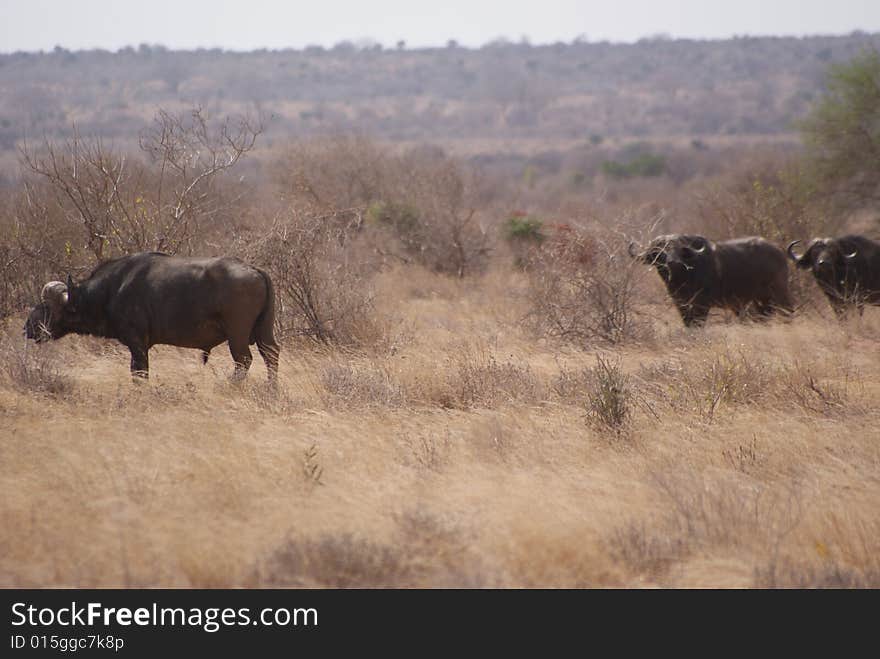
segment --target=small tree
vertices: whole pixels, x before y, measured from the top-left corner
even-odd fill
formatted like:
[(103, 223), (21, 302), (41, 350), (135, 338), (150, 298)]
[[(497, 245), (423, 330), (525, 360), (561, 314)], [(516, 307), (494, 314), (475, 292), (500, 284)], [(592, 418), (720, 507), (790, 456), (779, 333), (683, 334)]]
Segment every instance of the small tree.
[(552, 336), (586, 347), (595, 342), (617, 344), (646, 337), (650, 330), (636, 296), (638, 283), (644, 271), (626, 252), (623, 241), (609, 233), (604, 241), (596, 234), (564, 226), (550, 237), (535, 254), (530, 263), (528, 292), (531, 309), (525, 319), (536, 333)]
[(32, 150), (26, 144), (21, 153), (23, 166), (37, 177), (49, 183), (55, 200), (66, 218), (84, 230), (86, 247), (99, 262), (113, 255), (148, 250), (172, 252), (191, 251), (193, 240), (200, 235), (200, 229), (220, 212), (222, 195), (211, 186), (216, 176), (234, 166), (242, 156), (251, 150), (262, 128), (245, 118), (227, 121), (212, 127), (200, 109), (194, 109), (186, 118), (160, 110), (151, 128), (141, 135), (140, 146), (147, 160), (131, 158), (106, 145), (98, 138), (82, 138), (75, 130), (72, 138), (60, 144), (45, 140), (40, 150)]
[(855, 207), (874, 204), (880, 201), (880, 107), (880, 53), (871, 49), (847, 63), (832, 66), (828, 74), (827, 92), (808, 117), (800, 124), (811, 161), (819, 178), (834, 197), (848, 207)]
[(295, 336), (305, 337), (319, 344), (358, 346), (377, 343), (382, 337), (384, 329), (374, 316), (374, 289), (371, 278), (376, 269), (357, 241), (360, 212), (356, 209), (317, 214), (292, 210), (286, 218), (277, 220), (262, 237), (249, 241), (240, 251), (246, 259), (267, 269), (272, 278), (276, 293), (276, 327), (282, 339)]
[(407, 228), (407, 233), (397, 234), (418, 261), (436, 271), (454, 275), (460, 278), (484, 271), (491, 250), (490, 237), (476, 215), (474, 199), (478, 186), (474, 172), (465, 170), (458, 162), (445, 156), (430, 156), (414, 153), (401, 160), (399, 189), (391, 193), (404, 204), (417, 210), (416, 222)]

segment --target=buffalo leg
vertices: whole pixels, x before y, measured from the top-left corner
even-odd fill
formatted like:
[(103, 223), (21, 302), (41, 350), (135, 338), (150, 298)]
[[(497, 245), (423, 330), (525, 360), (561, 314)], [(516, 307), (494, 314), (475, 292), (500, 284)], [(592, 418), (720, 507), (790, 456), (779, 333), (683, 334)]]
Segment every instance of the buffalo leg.
[(278, 366), (280, 347), (275, 343), (265, 343), (261, 341), (257, 341), (257, 347), (266, 365), (268, 374), (268, 378), (270, 382), (275, 382), (277, 378)]
[(678, 307), (684, 323), (687, 327), (701, 327), (705, 322), (709, 312), (709, 308), (707, 307), (694, 305), (689, 305), (682, 307)]
[(755, 303), (754, 312), (754, 316), (755, 320), (764, 320), (770, 318), (777, 311), (777, 307), (770, 301), (760, 301)]
[(250, 350), (246, 341), (244, 343), (234, 342), (230, 340), (229, 345), (231, 355), (235, 364), (235, 368), (232, 379), (236, 381), (241, 380), (245, 377), (252, 362), (252, 355)]
[(131, 357), (131, 364), (130, 368), (132, 376), (136, 378), (147, 379), (149, 367), (148, 353), (148, 349), (140, 346), (129, 346)]

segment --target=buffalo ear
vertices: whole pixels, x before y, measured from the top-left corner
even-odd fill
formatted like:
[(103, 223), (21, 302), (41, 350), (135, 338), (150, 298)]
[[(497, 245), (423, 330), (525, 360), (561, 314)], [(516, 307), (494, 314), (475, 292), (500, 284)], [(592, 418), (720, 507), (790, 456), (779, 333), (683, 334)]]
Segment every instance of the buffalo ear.
[(70, 274), (68, 274), (67, 281), (67, 305), (66, 305), (69, 310), (75, 310), (75, 305), (77, 301), (75, 294), (76, 288), (74, 283)]
[(789, 257), (798, 268), (807, 269), (811, 266), (811, 260), (810, 251), (815, 244), (815, 240), (811, 243), (801, 256), (798, 256), (794, 251), (794, 246), (801, 242), (800, 240), (796, 240), (789, 243), (786, 250)]
[(810, 243), (808, 248), (796, 263), (797, 267), (803, 269), (810, 269), (814, 259), (814, 255), (818, 242), (815, 240)]

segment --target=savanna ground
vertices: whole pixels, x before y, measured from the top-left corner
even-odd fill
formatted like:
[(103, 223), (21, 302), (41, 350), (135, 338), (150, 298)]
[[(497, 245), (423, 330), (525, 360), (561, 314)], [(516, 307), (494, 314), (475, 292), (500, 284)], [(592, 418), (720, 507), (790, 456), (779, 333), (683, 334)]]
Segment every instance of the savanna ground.
[[(880, 307), (838, 321), (809, 274), (789, 268), (796, 313), (762, 323), (715, 310), (705, 328), (685, 329), (656, 273), (627, 256), (628, 244), (671, 232), (698, 233), (715, 240), (759, 234), (777, 245), (852, 232), (877, 238), (877, 142), (851, 138), (880, 117), (880, 57), (875, 50), (832, 74), (830, 89), (796, 139), (728, 140), (696, 133), (690, 140), (580, 138), (565, 147), (521, 140), (521, 152), (467, 137), (438, 144), (386, 142), (341, 132), (314, 138), (273, 136), (264, 148), (261, 118), (215, 118), (197, 106), (188, 115), (165, 111), (119, 146), (92, 134), (18, 142), (18, 170), (0, 178), (0, 586), (373, 587), (880, 587)], [(244, 383), (231, 383), (232, 360), (221, 345), (203, 367), (199, 353), (163, 346), (152, 348), (150, 381), (132, 383), (127, 351), (114, 341), (75, 335), (41, 345), (25, 344), (24, 318), (49, 280), (84, 278), (103, 259), (146, 250), (239, 257), (270, 272), (277, 296), (276, 332), (283, 346), (278, 387), (269, 387), (259, 357)]]
[(153, 348), (149, 383), (132, 384), (126, 350), (102, 339), (72, 337), (47, 345), (24, 347), (20, 317), (10, 319), (2, 338), (0, 458), (0, 583), (7, 586), (376, 587), (879, 587), (880, 578), (880, 309), (838, 324), (820, 304), (788, 321), (744, 324), (717, 312), (703, 330), (683, 328), (654, 273), (646, 270), (639, 282), (652, 309), (638, 342), (580, 347), (533, 335), (521, 320), (529, 312), (527, 275), (502, 264), (477, 279), (457, 280), (411, 264), (389, 269), (378, 276), (376, 313), (385, 319), (386, 339), (369, 350), (316, 349), (290, 339), (283, 347), (278, 394), (265, 387), (265, 368), (258, 357), (245, 384), (230, 384), (231, 358), (220, 348), (204, 368), (196, 351)]

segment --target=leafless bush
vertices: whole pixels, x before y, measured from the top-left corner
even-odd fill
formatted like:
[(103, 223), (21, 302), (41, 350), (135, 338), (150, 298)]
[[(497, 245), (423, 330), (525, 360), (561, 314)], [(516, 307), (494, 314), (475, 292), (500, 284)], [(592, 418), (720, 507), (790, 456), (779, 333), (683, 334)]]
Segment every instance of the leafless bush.
[(727, 464), (732, 468), (743, 473), (751, 474), (763, 464), (764, 458), (758, 447), (757, 437), (753, 436), (752, 440), (745, 444), (740, 444), (734, 447), (722, 449), (722, 457)]
[(401, 241), (406, 255), (436, 271), (461, 277), (485, 271), (491, 247), (490, 235), (481, 223), (474, 203), (477, 183), (472, 172), (468, 172), (457, 162), (443, 155), (422, 153), (417, 151), (403, 158), (399, 165), (398, 187), (393, 193), (393, 199), (406, 208), (413, 209), (410, 221), (389, 224), (393, 234)]
[(835, 561), (828, 561), (819, 565), (814, 565), (799, 563), (789, 559), (780, 559), (774, 558), (754, 570), (754, 585), (759, 588), (834, 589), (880, 589), (880, 567), (855, 567)]
[(499, 404), (514, 401), (535, 401), (539, 396), (539, 382), (527, 364), (510, 361), (499, 361), (494, 353), (484, 345), (469, 345), (459, 350), (453, 358), (447, 379), (445, 392), (447, 405), (467, 409), (477, 407), (493, 407)]
[(686, 472), (659, 471), (651, 473), (652, 482), (663, 511), (645, 521), (630, 521), (614, 531), (606, 543), (611, 558), (636, 574), (658, 579), (667, 574), (671, 568), (692, 554), (710, 551), (717, 547), (746, 549), (758, 556), (777, 557), (784, 542), (800, 523), (803, 512), (800, 490), (790, 487), (766, 487), (743, 481), (741, 477), (708, 479), (703, 475)]
[(723, 349), (716, 353), (691, 359), (675, 359), (656, 364), (641, 366), (638, 376), (642, 381), (655, 390), (656, 397), (665, 401), (676, 410), (696, 413), (703, 422), (712, 423), (719, 408), (725, 405), (740, 405), (758, 403), (774, 393), (778, 369), (765, 360), (757, 359), (746, 351)]
[(742, 168), (720, 184), (714, 184), (696, 196), (697, 210), (702, 224), (719, 238), (732, 238), (748, 235), (759, 235), (778, 243), (834, 232), (840, 228), (841, 218), (833, 213), (820, 201), (809, 177), (798, 162), (767, 161)]
[(291, 539), (271, 555), (260, 569), (260, 585), (311, 587), (359, 588), (406, 587), (477, 587), (483, 585), (480, 563), (468, 547), (466, 534), (432, 515), (416, 510), (395, 516), (396, 528), (391, 541), (386, 543), (368, 540), (349, 533), (325, 534), (316, 539)]
[(590, 390), (593, 381), (592, 374), (590, 369), (580, 369), (572, 370), (560, 364), (558, 374), (552, 381), (550, 386), (553, 393), (560, 399), (567, 402), (575, 402), (580, 403), (584, 398), (586, 392)]
[(409, 454), (406, 458), (410, 458), (420, 467), (434, 471), (439, 471), (449, 458), (450, 438), (448, 432), (442, 435), (435, 432), (404, 435), (403, 440), (408, 449)]
[(490, 236), (480, 221), (477, 211), (478, 183), (472, 171), (435, 148), (423, 147), (399, 155), (372, 141), (358, 136), (340, 135), (296, 143), (285, 157), (275, 164), (275, 178), (285, 195), (299, 207), (318, 213), (328, 213), (351, 207), (366, 207), (366, 227), (377, 252), (387, 257), (420, 263), (436, 271), (462, 276), (485, 270), (490, 249)]
[(757, 550), (771, 554), (777, 552), (785, 538), (800, 524), (803, 514), (803, 495), (797, 487), (790, 484), (780, 487), (766, 487), (735, 477), (727, 478), (720, 475), (710, 480), (705, 475), (689, 472), (656, 471), (651, 474), (653, 485), (668, 511), (666, 517), (660, 521), (663, 532), (681, 536), (683, 541), (693, 548), (749, 546)]
[(792, 401), (805, 410), (826, 416), (843, 413), (846, 408), (850, 398), (849, 383), (849, 373), (844, 374), (844, 383), (839, 385), (832, 382), (825, 381), (816, 374), (815, 367), (800, 361), (785, 367), (782, 376), (782, 388), (788, 399)]
[(402, 385), (395, 380), (387, 370), (377, 365), (371, 365), (356, 367), (349, 363), (334, 363), (322, 369), (320, 376), (324, 389), (334, 397), (334, 404), (342, 402), (350, 406), (372, 406), (399, 407), (405, 404), (406, 396)]
[(274, 179), (288, 201), (316, 213), (326, 213), (341, 209), (368, 205), (387, 196), (393, 174), (394, 158), (388, 150), (372, 140), (356, 135), (335, 135), (293, 142), (286, 151), (273, 165)]
[(353, 588), (392, 587), (402, 585), (411, 577), (406, 555), (400, 548), (389, 544), (382, 544), (346, 533), (333, 535), (326, 534), (316, 539), (290, 540), (277, 550), (269, 559), (264, 569), (263, 582), (275, 586)]
[(619, 434), (624, 427), (631, 414), (631, 401), (632, 395), (628, 376), (623, 371), (619, 360), (614, 362), (597, 354), (596, 359), (597, 364), (589, 373), (590, 387), (588, 391), (586, 410), (589, 421), (601, 428), (609, 430)]
[(648, 337), (652, 329), (637, 297), (638, 283), (643, 272), (626, 254), (621, 239), (604, 241), (577, 230), (570, 229), (538, 250), (528, 271), (530, 311), (525, 319), (535, 332), (560, 338), (585, 347), (595, 341), (616, 344)]
[(356, 346), (374, 344), (384, 336), (384, 329), (374, 317), (373, 290), (370, 279), (375, 270), (355, 241), (356, 225), (360, 216), (357, 211), (336, 212), (322, 215), (293, 211), (286, 221), (278, 221), (260, 238), (242, 247), (249, 261), (262, 265), (270, 272), (276, 292), (276, 323), (282, 336), (304, 336), (318, 343)]
[(66, 222), (54, 202), (50, 186), (42, 181), (30, 182), (24, 181), (17, 187), (0, 191), (0, 318), (29, 308), (37, 303), (42, 286), (51, 279), (58, 279), (61, 272), (79, 273), (91, 259), (77, 248), (77, 234), (74, 227)]
[(692, 550), (687, 541), (680, 533), (671, 533), (656, 524), (631, 521), (613, 531), (606, 543), (608, 551), (614, 561), (620, 563), (636, 574), (647, 576), (654, 579), (662, 578), (673, 566), (681, 562)]
[(22, 164), (35, 180), (48, 182), (56, 204), (68, 222), (79, 227), (85, 245), (97, 262), (115, 255), (150, 250), (172, 252), (191, 252), (210, 224), (216, 222), (228, 202), (214, 183), (217, 176), (234, 166), (253, 147), (262, 128), (246, 118), (229, 120), (213, 126), (199, 108), (186, 116), (179, 116), (160, 110), (151, 129), (141, 135), (140, 144), (145, 160), (127, 155), (107, 145), (99, 138), (84, 138), (75, 130), (72, 138), (61, 143), (46, 140), (36, 149), (26, 144), (22, 150)]
[(22, 336), (14, 337), (15, 332), (10, 328), (0, 335), (0, 372), (12, 387), (26, 393), (38, 393), (56, 396), (65, 396), (73, 391), (75, 381), (65, 371), (59, 361), (57, 346), (28, 344)]

